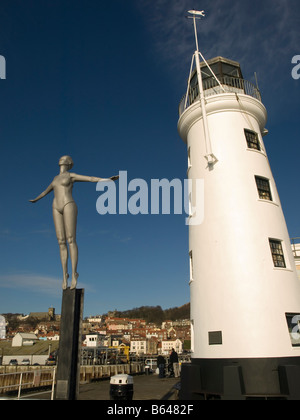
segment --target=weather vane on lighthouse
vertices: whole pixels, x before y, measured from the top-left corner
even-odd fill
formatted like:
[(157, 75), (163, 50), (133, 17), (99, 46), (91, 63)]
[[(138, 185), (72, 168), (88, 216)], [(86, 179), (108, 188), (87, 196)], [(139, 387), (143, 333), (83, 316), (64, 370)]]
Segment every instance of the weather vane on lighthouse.
[(195, 34), (196, 48), (197, 52), (199, 53), (198, 39), (197, 32), (197, 27), (196, 22), (197, 18), (199, 20), (203, 17), (205, 17), (205, 13), (203, 9), (203, 11), (192, 10), (190, 10), (187, 12), (193, 16), (188, 16), (188, 18), (193, 19), (194, 25)]

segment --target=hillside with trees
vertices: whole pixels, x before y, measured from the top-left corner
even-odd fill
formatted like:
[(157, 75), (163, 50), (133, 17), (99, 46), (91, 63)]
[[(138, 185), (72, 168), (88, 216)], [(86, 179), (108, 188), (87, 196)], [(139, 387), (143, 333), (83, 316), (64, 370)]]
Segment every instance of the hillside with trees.
[(173, 321), (185, 319), (190, 319), (190, 305), (189, 303), (179, 307), (177, 307), (164, 310), (159, 306), (144, 306), (137, 308), (120, 312), (121, 311), (114, 311), (114, 316), (120, 318), (143, 319), (148, 323), (153, 323), (160, 324), (163, 322), (168, 320)]

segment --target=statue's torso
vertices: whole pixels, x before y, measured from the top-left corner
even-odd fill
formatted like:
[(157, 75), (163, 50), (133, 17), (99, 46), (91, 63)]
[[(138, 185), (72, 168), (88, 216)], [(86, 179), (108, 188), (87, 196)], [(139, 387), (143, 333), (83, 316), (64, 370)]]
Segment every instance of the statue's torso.
[(54, 192), (53, 208), (57, 209), (61, 213), (63, 213), (64, 207), (71, 202), (75, 202), (72, 196), (73, 183), (72, 179), (69, 173), (65, 172), (56, 176), (53, 180), (52, 184)]

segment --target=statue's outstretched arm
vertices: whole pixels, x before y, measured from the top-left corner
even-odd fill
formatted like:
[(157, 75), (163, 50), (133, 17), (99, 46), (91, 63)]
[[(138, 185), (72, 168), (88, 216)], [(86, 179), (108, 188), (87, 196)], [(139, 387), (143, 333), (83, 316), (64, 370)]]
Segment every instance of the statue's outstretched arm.
[(94, 182), (94, 183), (103, 181), (114, 181), (120, 178), (118, 177), (120, 176), (115, 176), (108, 178), (102, 178), (89, 176), (79, 175), (74, 173), (70, 173), (71, 179), (72, 177), (73, 182)]
[(34, 203), (38, 201), (44, 197), (52, 191), (53, 189), (52, 183), (51, 183), (44, 192), (42, 192), (39, 196), (32, 200), (28, 200), (33, 203)]

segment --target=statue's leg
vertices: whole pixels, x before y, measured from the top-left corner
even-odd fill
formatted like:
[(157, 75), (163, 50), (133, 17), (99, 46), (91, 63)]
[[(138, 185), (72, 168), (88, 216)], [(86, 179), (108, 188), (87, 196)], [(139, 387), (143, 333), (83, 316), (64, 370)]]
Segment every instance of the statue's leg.
[(63, 290), (67, 289), (68, 285), (68, 277), (69, 279), (68, 270), (68, 252), (65, 233), (63, 215), (55, 209), (53, 209), (53, 216), (56, 233), (56, 234), (60, 249), (60, 255), (63, 272)]
[(70, 255), (72, 268), (72, 278), (71, 289), (75, 289), (77, 285), (78, 273), (77, 274), (78, 254), (78, 249), (76, 241), (76, 236), (77, 214), (77, 207), (74, 201), (66, 205), (64, 209), (64, 221), (66, 238), (69, 244)]

